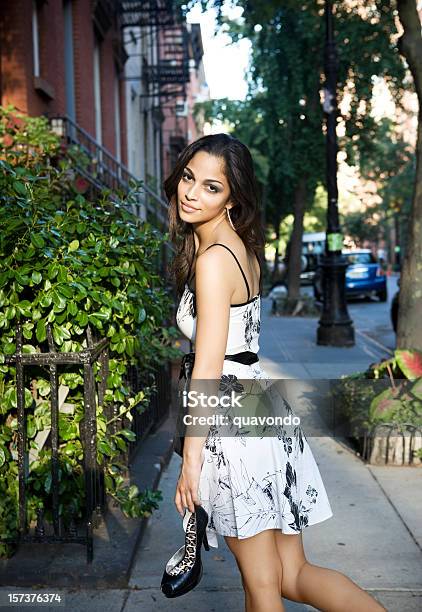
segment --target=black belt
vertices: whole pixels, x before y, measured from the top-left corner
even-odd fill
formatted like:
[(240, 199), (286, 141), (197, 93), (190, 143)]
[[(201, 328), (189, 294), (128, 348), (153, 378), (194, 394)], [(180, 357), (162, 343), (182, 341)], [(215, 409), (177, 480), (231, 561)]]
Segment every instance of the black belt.
[[(251, 351), (246, 351), (231, 355), (225, 355), (223, 359), (233, 361), (247, 365), (251, 365), (259, 361), (258, 354)], [(179, 377), (179, 380), (183, 378), (187, 379), (191, 377), (192, 371), (194, 366), (195, 356), (195, 352), (191, 352), (185, 354), (182, 359)]]

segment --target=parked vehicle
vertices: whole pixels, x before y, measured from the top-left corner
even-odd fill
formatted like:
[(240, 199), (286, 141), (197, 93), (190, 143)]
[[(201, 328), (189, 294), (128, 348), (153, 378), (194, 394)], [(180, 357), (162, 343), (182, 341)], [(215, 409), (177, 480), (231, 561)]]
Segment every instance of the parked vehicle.
[[(326, 232), (305, 232), (302, 237), (301, 258), (300, 285), (311, 285), (313, 284), (316, 272), (319, 262), (320, 255), (324, 252)], [(283, 261), (284, 269), (284, 276), (287, 277), (287, 271), (290, 249), (290, 241), (287, 245), (285, 257)], [(287, 280), (283, 277), (283, 281)]]
[[(382, 303), (386, 301), (388, 297), (387, 288), (387, 280), (385, 271), (380, 263), (375, 258), (369, 249), (356, 249), (352, 250), (344, 250), (342, 253), (346, 259), (348, 265), (346, 269), (346, 297), (359, 296), (369, 296), (376, 295)], [(321, 275), (319, 268), (315, 277), (314, 286), (314, 294), (316, 299), (320, 300), (322, 296)]]

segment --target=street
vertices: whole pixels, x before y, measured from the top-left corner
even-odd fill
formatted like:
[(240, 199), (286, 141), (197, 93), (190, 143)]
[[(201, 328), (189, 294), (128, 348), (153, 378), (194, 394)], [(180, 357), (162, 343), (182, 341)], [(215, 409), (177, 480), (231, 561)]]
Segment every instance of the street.
[[(356, 334), (361, 335), (371, 345), (370, 339), (374, 341), (372, 344), (380, 350), (385, 351), (386, 355), (395, 349), (396, 343), (396, 337), (391, 323), (390, 312), (391, 302), (398, 288), (397, 282), (400, 276), (396, 274), (388, 277), (387, 276), (388, 298), (387, 302), (381, 302), (375, 297), (357, 297), (349, 298), (347, 303), (349, 315), (352, 318)], [(311, 286), (305, 286), (301, 289), (305, 294), (313, 295), (313, 290)]]

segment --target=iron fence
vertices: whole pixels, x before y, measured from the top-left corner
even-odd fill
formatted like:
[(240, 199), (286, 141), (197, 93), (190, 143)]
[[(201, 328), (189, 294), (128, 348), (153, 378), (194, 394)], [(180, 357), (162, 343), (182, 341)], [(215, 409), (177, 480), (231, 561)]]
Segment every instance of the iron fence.
[[(0, 543), (19, 544), (24, 542), (37, 543), (77, 543), (86, 545), (88, 564), (93, 561), (93, 532), (106, 512), (106, 493), (103, 467), (97, 461), (97, 419), (96, 414), (97, 402), (103, 406), (109, 370), (109, 339), (94, 339), (91, 328), (87, 326), (86, 339), (87, 347), (78, 352), (58, 352), (55, 346), (51, 326), (47, 325), (48, 353), (24, 353), (22, 323), (16, 329), (16, 354), (3, 356), (5, 364), (16, 366), (17, 418), (18, 507), (17, 536), (13, 538), (0, 538)], [(83, 367), (83, 395), (84, 415), (79, 425), (83, 457), (82, 461), (86, 510), (84, 520), (78, 525), (76, 516), (72, 516), (64, 523), (60, 512), (59, 407), (59, 367), (68, 365)], [(27, 500), (28, 492), (29, 458), (27, 434), (27, 411), (25, 407), (25, 387), (27, 368), (36, 366), (48, 367), (51, 392), (50, 400), (51, 424), (49, 435), (51, 450), (51, 524), (46, 524), (44, 508), (38, 507), (36, 525), (28, 525)], [(146, 410), (139, 414), (135, 405), (131, 410), (133, 417), (132, 423), (128, 425), (121, 419), (113, 420), (111, 427), (114, 433), (121, 427), (131, 427), (136, 435), (136, 441), (128, 444), (128, 452), (121, 455), (127, 466), (138, 445), (164, 418), (168, 413), (170, 401), (169, 365), (165, 364), (158, 367), (154, 376), (156, 391), (153, 395)], [(138, 392), (148, 379), (138, 367), (132, 366), (126, 381), (132, 391)], [(119, 415), (117, 405), (108, 403), (103, 408), (108, 421)], [(95, 362), (99, 362), (99, 372), (96, 378), (93, 366)]]

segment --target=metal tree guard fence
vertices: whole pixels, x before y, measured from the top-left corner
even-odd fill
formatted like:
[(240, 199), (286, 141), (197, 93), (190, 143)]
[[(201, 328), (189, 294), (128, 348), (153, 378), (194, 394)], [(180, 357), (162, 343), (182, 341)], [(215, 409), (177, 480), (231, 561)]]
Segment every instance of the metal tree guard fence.
[(362, 456), (365, 462), (370, 462), (374, 450), (377, 455), (377, 459), (379, 463), (383, 462), (386, 465), (393, 461), (404, 466), (411, 466), (416, 464), (416, 457), (422, 438), (422, 425), (417, 425), (406, 422), (402, 423), (387, 422), (374, 424), (368, 432), (364, 432)]
[[(106, 493), (103, 467), (97, 462), (97, 441), (96, 394), (99, 405), (103, 404), (109, 370), (109, 339), (94, 339), (91, 328), (87, 326), (86, 339), (87, 347), (79, 352), (57, 352), (50, 325), (47, 325), (48, 353), (23, 353), (22, 321), (16, 328), (16, 354), (4, 356), (4, 363), (16, 365), (17, 415), (17, 454), (19, 486), (18, 509), (18, 536), (14, 539), (0, 537), (0, 543), (18, 544), (23, 542), (38, 543), (74, 543), (85, 544), (87, 548), (87, 562), (91, 563), (93, 559), (93, 530), (106, 510)], [(80, 534), (73, 516), (64, 526), (59, 510), (60, 501), (59, 454), (59, 398), (58, 367), (67, 365), (83, 366), (84, 389), (83, 394), (84, 416), (79, 425), (83, 455), (82, 459), (86, 509), (84, 521), (84, 535)], [(51, 418), (50, 440), (51, 450), (51, 484), (52, 532), (44, 523), (44, 510), (40, 508), (36, 510), (37, 520), (33, 530), (28, 524), (27, 510), (29, 457), (27, 441), (27, 421), (25, 407), (25, 369), (31, 366), (48, 366), (51, 390), (50, 402)], [(147, 409), (139, 413), (135, 405), (131, 410), (133, 419), (131, 424), (125, 423), (125, 419), (114, 420), (118, 413), (117, 405), (107, 404), (104, 408), (107, 419), (114, 421), (110, 427), (114, 434), (119, 428), (131, 427), (136, 435), (136, 441), (129, 443), (127, 452), (120, 455), (127, 465), (134, 455), (139, 443), (167, 416), (171, 399), (169, 363), (159, 366), (153, 377), (157, 386), (150, 400)], [(137, 392), (146, 384), (151, 384), (151, 376), (147, 379), (138, 366), (130, 366), (126, 380), (132, 391)], [(99, 382), (95, 380), (93, 363), (99, 361)]]
[[(16, 354), (5, 356), (5, 364), (16, 364), (17, 413), (18, 433), (19, 513), (18, 518), (18, 539), (0, 539), (4, 543), (38, 542), (50, 543), (54, 542), (87, 544), (87, 563), (93, 562), (93, 529), (105, 507), (105, 493), (103, 472), (97, 461), (96, 434), (96, 386), (92, 364), (98, 359), (100, 360), (101, 381), (98, 386), (98, 395), (100, 403), (104, 396), (106, 385), (105, 373), (108, 359), (108, 339), (103, 339), (93, 344), (91, 331), (87, 331), (87, 348), (79, 352), (57, 352), (52, 335), (51, 326), (47, 325), (47, 336), (49, 351), (45, 353), (23, 353), (23, 339), (22, 326), (18, 324), (16, 334)], [(85, 535), (79, 535), (73, 519), (64, 530), (59, 511), (59, 419), (58, 366), (74, 364), (83, 366), (84, 390), (84, 419), (79, 423), (83, 453), (83, 469), (84, 473), (86, 514), (85, 519)], [(53, 535), (46, 533), (42, 508), (37, 511), (37, 524), (33, 534), (30, 533), (27, 518), (27, 477), (28, 455), (25, 406), (25, 369), (29, 366), (47, 366), (49, 370), (51, 393), (51, 429), (50, 433), (51, 447), (51, 482)]]

